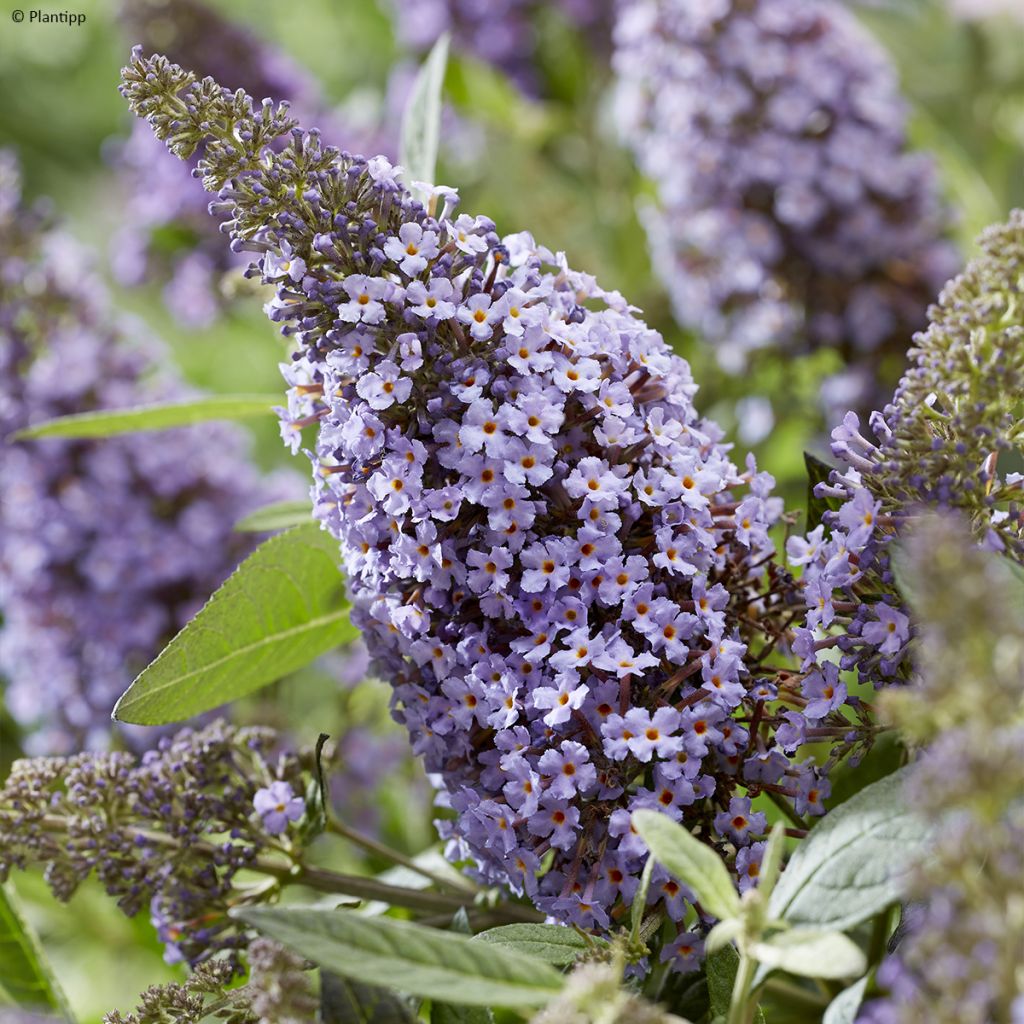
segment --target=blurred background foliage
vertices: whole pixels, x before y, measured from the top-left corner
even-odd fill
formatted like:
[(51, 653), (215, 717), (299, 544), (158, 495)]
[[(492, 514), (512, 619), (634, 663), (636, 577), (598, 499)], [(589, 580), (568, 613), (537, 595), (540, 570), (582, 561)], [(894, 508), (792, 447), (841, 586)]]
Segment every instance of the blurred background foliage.
[[(802, 360), (762, 358), (744, 378), (727, 378), (707, 351), (673, 324), (666, 298), (651, 272), (645, 239), (636, 217), (636, 199), (649, 190), (613, 137), (606, 62), (552, 12), (540, 35), (546, 100), (525, 99), (503, 76), (460, 53), (452, 54), (445, 95), (459, 117), (458, 130), (442, 144), (440, 180), (461, 189), (464, 210), (491, 215), (501, 232), (529, 229), (549, 248), (566, 250), (571, 264), (624, 293), (691, 363), (701, 388), (697, 406), (735, 435), (738, 399), (766, 394), (785, 415), (765, 437), (739, 438), (778, 479), (788, 506), (803, 509), (806, 489), (803, 449), (823, 450), (817, 407), (817, 382), (834, 367), (829, 352)], [(892, 0), (858, 10), (893, 56), (913, 111), (914, 143), (936, 154), (947, 198), (959, 212), (958, 237), (966, 256), (978, 231), (1024, 201), (1024, 20), (955, 21), (943, 0)], [(118, 74), (133, 41), (123, 32), (113, 0), (78, 0), (73, 9), (88, 16), (82, 27), (0, 23), (0, 145), (18, 152), (29, 197), (48, 197), (77, 237), (96, 248), (102, 268), (123, 206), (110, 160), (113, 145), (128, 132), (130, 117), (117, 91)], [(257, 0), (209, 0), (215, 8), (286, 51), (317, 78), (327, 96), (353, 124), (373, 123), (385, 104), (389, 71), (401, 59), (388, 14), (371, 0), (304, 0), (296, 5)], [(174, 977), (146, 920), (126, 921), (94, 884), (85, 886), (71, 905), (76, 927), (68, 928), (67, 910), (48, 899), (41, 881), (24, 875), (18, 887), (83, 1024), (115, 1006), (128, 1007), (144, 986)], [(211, 392), (274, 391), (281, 385), (276, 365), (287, 349), (254, 302), (237, 303), (209, 329), (185, 329), (168, 315), (156, 283), (130, 292), (112, 285), (118, 302), (168, 343), (186, 376)], [(331, 668), (320, 666), (249, 701), (241, 717), (294, 729), (307, 741), (310, 721), (353, 724), (371, 735), (399, 738), (388, 720), (385, 688), (362, 683), (339, 690)], [(377, 791), (366, 782), (386, 766), (374, 747), (349, 751), (361, 781), (338, 799), (359, 796), (387, 840), (413, 853), (432, 842), (429, 791), (407, 766)], [(270, 421), (255, 428), (255, 458), (265, 468), (290, 462)], [(0, 773), (15, 746), (0, 728)], [(345, 870), (343, 849), (333, 864)]]

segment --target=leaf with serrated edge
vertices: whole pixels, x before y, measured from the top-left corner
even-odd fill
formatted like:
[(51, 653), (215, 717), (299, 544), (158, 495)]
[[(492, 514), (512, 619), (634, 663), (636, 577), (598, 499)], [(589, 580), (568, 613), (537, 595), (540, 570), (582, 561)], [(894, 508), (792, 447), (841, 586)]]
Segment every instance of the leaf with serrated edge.
[(406, 180), (418, 198), (426, 198), (411, 183), (418, 182), (435, 185), (436, 163), (439, 143), (442, 112), (441, 100), (449, 47), (449, 37), (446, 32), (436, 42), (417, 74), (402, 118), (399, 162), (404, 169)]
[(769, 918), (844, 931), (872, 917), (888, 906), (900, 900), (905, 891), (908, 869), (920, 853), (929, 833), (926, 824), (911, 814), (902, 797), (906, 768), (870, 785), (831, 812), (804, 838), (781, 876), (769, 902)]
[(589, 941), (573, 929), (565, 926), (546, 924), (516, 923), (493, 928), (476, 935), (475, 940), (510, 948), (557, 966), (564, 966), (573, 963), (581, 955), (597, 947), (607, 947), (607, 941), (594, 937)]
[(12, 889), (6, 885), (0, 885), (0, 1005), (4, 1004), (4, 996), (15, 1005), (33, 1009), (54, 1011), (69, 1021), (73, 1019), (64, 996), (47, 963), (41, 947), (18, 911)]
[(550, 966), (532, 957), (458, 934), (388, 918), (370, 918), (349, 912), (337, 912), (314, 907), (243, 908), (235, 916), (332, 972), (372, 985), (397, 987), (412, 995), (449, 1002), (455, 996), (461, 1005), (529, 1007), (546, 1004), (563, 986), (563, 977)]
[(720, 919), (725, 919), (739, 914), (740, 902), (727, 868), (716, 852), (666, 815), (656, 811), (638, 810), (632, 816), (633, 827), (647, 845), (655, 859), (693, 891), (704, 909)]
[(130, 686), (114, 708), (114, 719), (144, 725), (167, 724), (215, 708), (279, 679), (359, 634), (349, 621), (335, 541), (314, 522), (270, 538), (244, 561), (204, 606)]
[(751, 944), (749, 953), (767, 969), (781, 969), (795, 975), (824, 979), (837, 979), (855, 977), (866, 971), (867, 960), (860, 948), (840, 932), (801, 928), (778, 933), (767, 940)]
[(255, 510), (235, 523), (234, 530), (241, 532), (270, 532), (307, 524), (312, 519), (312, 508), (310, 502), (306, 501), (287, 501), (274, 503)]
[(822, 1019), (822, 1024), (854, 1024), (858, 1014), (869, 978), (865, 976), (837, 995), (828, 1006)]
[(80, 439), (109, 437), (129, 433), (164, 430), (217, 420), (235, 420), (273, 415), (274, 407), (281, 404), (280, 394), (240, 394), (207, 396), (186, 401), (108, 410), (99, 410), (60, 417), (30, 426), (12, 435), (11, 440), (23, 440), (47, 438)]

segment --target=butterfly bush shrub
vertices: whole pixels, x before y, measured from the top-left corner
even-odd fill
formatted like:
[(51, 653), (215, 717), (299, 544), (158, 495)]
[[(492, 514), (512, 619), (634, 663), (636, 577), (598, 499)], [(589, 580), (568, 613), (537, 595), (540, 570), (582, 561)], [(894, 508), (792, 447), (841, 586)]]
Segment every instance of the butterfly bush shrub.
[(677, 320), (711, 344), (724, 367), (739, 372), (755, 352), (770, 347), (790, 355), (826, 347), (837, 351), (847, 368), (824, 384), (822, 394), (832, 422), (850, 407), (865, 413), (883, 404), (900, 370), (910, 334), (924, 325), (924, 310), (958, 264), (946, 237), (951, 222), (929, 157), (908, 151), (906, 109), (891, 62), (841, 3), (821, 0), (624, 0), (617, 12), (613, 63), (618, 81), (616, 107), (620, 131), (658, 195), (644, 214), (654, 268), (669, 290)]
[(916, 685), (885, 696), (886, 710), (915, 744), (924, 745), (911, 770), (908, 804), (935, 825), (927, 858), (916, 870), (903, 920), (904, 930), (893, 954), (882, 963), (877, 976), (888, 997), (869, 1003), (859, 1018), (865, 1024), (914, 1024), (1016, 1020), (1024, 1010), (1024, 981), (1019, 954), (1024, 945), (1024, 817), (1024, 757), (1024, 642), (1022, 582), (1002, 561), (973, 545), (966, 524), (948, 515), (916, 526), (907, 543), (912, 603), (922, 622)]
[[(828, 786), (813, 763), (792, 758), (805, 730), (799, 680), (773, 662), (780, 625), (795, 601), (791, 578), (775, 564), (767, 530), (781, 512), (769, 475), (732, 463), (717, 425), (696, 415), (690, 369), (617, 293), (606, 291), (522, 233), (501, 239), (488, 219), (455, 214), (455, 193), (437, 188), (426, 208), (405, 189), (386, 159), (366, 161), (330, 149), (268, 101), (261, 108), (166, 61), (134, 54), (122, 87), (131, 105), (182, 159), (204, 146), (199, 170), (228, 221), (235, 249), (259, 256), (251, 271), (278, 289), (266, 312), (297, 342), (282, 430), (296, 449), (304, 425), (318, 430), (313, 451), (317, 514), (339, 541), (354, 608), (379, 676), (392, 682), (394, 709), (454, 813), (442, 826), (451, 858), (469, 861), (477, 878), (525, 893), (556, 919), (606, 931), (626, 915), (647, 853), (628, 820), (635, 807), (659, 808), (727, 851), (746, 886), (755, 882), (766, 816), (750, 807), (753, 795), (768, 791), (797, 815), (821, 813)], [(681, 922), (689, 902), (682, 886), (661, 872), (647, 898)], [(827, 711), (815, 718), (815, 738), (849, 743), (864, 724)], [(697, 963), (700, 938), (683, 932), (664, 954), (681, 968)]]
[(111, 707), (133, 678), (200, 606), (252, 545), (232, 528), (236, 520), (259, 504), (286, 495), (286, 478), (261, 479), (249, 462), (244, 433), (220, 424), (94, 441), (53, 439), (10, 443), (15, 431), (61, 415), (187, 398), (193, 392), (162, 366), (166, 354), (138, 323), (116, 317), (85, 253), (39, 209), (21, 200), (18, 171), (11, 154), (0, 154), (0, 439), (0, 472), (5, 492), (0, 507), (0, 675), (7, 677), (6, 709), (29, 733), (29, 749), (54, 753), (103, 744), (109, 736)]
[[(1021, 457), (1024, 452), (1024, 319), (1020, 310), (1024, 264), (1024, 212), (1015, 211), (1007, 223), (988, 228), (979, 239), (981, 253), (944, 290), (929, 311), (930, 326), (917, 336), (909, 355), (910, 365), (886, 410), (871, 415), (867, 438), (855, 413), (832, 432), (833, 451), (843, 466), (816, 490), (834, 506), (808, 536), (790, 538), (787, 550), (793, 567), (802, 567), (807, 613), (793, 645), (814, 680), (820, 674), (837, 702), (846, 696), (829, 651), (839, 651), (838, 665), (877, 687), (907, 680), (910, 664), (906, 656), (913, 632), (910, 618), (899, 597), (891, 561), (892, 543), (924, 507), (959, 511), (969, 521), (980, 544), (1020, 563), (1024, 557)], [(835, 634), (823, 639), (820, 630)]]

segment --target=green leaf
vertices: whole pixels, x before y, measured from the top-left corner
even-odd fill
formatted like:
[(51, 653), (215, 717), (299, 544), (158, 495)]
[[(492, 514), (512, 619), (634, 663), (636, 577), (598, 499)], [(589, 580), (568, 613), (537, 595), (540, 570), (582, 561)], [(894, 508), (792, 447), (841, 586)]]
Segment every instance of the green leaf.
[(726, 866), (716, 852), (666, 815), (656, 811), (640, 810), (632, 815), (633, 826), (647, 845), (655, 859), (692, 890), (705, 910), (722, 920), (739, 915), (740, 901)]
[(70, 1022), (73, 1018), (64, 996), (47, 963), (41, 947), (18, 910), (11, 886), (0, 885), (0, 1003), (36, 1009), (53, 1011)]
[(170, 429), (215, 420), (233, 420), (272, 415), (274, 407), (281, 404), (281, 396), (277, 394), (241, 394), (237, 395), (215, 395), (179, 402), (89, 412), (60, 417), (30, 426), (12, 435), (11, 440), (47, 438), (81, 439), (109, 437), (121, 434)]
[(455, 996), (463, 1005), (525, 1007), (544, 1005), (563, 988), (563, 977), (549, 965), (517, 952), (453, 933), (384, 917), (372, 918), (349, 912), (328, 910), (318, 907), (264, 907), (239, 910), (237, 917), (333, 972), (369, 985), (398, 986), (408, 994), (445, 1001)]
[(565, 966), (573, 963), (583, 954), (597, 948), (606, 948), (608, 944), (605, 940), (594, 937), (587, 939), (574, 929), (565, 926), (545, 924), (516, 923), (493, 928), (476, 935), (475, 941), (488, 943), (515, 950), (557, 966)]
[(808, 476), (807, 505), (807, 528), (808, 532), (818, 526), (822, 521), (824, 513), (828, 511), (836, 511), (841, 503), (838, 498), (826, 497), (819, 497), (815, 495), (815, 487), (818, 483), (827, 482), (833, 469), (830, 465), (809, 452), (804, 451), (804, 461)]
[[(739, 964), (739, 955), (733, 946), (727, 945), (707, 957), (705, 963), (705, 968), (710, 1008), (709, 1015), (712, 1019), (728, 1015), (732, 995)], [(758, 1024), (764, 1024), (765, 1020), (763, 1010), (759, 1007), (755, 1010), (754, 1021)]]
[(313, 522), (270, 538), (250, 555), (120, 698), (114, 710), (114, 719), (147, 726), (175, 722), (217, 707), (275, 681), (358, 635), (349, 621), (336, 542)]
[(435, 185), (436, 168), (442, 112), (442, 94), (449, 47), (449, 36), (446, 32), (436, 42), (417, 74), (402, 118), (399, 162), (405, 171), (405, 180), (416, 196), (424, 200), (426, 196), (412, 186), (413, 181)]
[(430, 1024), (493, 1024), (493, 1016), (489, 1009), (476, 1006), (462, 1006), (444, 1003), (434, 1003), (431, 1009)]
[(418, 1017), (396, 993), (383, 988), (369, 986), (324, 970), (321, 974), (321, 1009), (320, 1018), (323, 1024), (416, 1024)]
[(854, 1024), (858, 1013), (869, 978), (865, 976), (843, 991), (833, 999), (826, 1010), (822, 1019), (822, 1024)]
[(861, 949), (841, 932), (798, 928), (777, 933), (770, 938), (750, 945), (750, 954), (769, 970), (780, 969), (799, 976), (826, 979), (850, 978), (863, 974), (867, 967), (867, 960)]
[(655, 857), (649, 857), (643, 869), (637, 890), (634, 894), (630, 911), (631, 921), (630, 940), (634, 945), (640, 942), (644, 912), (646, 907), (651, 878), (656, 861)]
[(285, 501), (268, 505), (256, 510), (235, 523), (234, 530), (241, 532), (267, 532), (280, 530), (309, 523), (313, 514), (310, 501)]
[(827, 815), (802, 841), (782, 875), (769, 902), (769, 917), (795, 924), (811, 925), (839, 931), (848, 929), (872, 917), (904, 896), (908, 869), (921, 852), (929, 833), (927, 826), (908, 809), (903, 798), (904, 769), (869, 786)]
[(785, 841), (785, 828), (781, 822), (776, 822), (771, 831), (763, 857), (759, 878), (758, 890), (765, 901), (769, 899), (779, 876)]

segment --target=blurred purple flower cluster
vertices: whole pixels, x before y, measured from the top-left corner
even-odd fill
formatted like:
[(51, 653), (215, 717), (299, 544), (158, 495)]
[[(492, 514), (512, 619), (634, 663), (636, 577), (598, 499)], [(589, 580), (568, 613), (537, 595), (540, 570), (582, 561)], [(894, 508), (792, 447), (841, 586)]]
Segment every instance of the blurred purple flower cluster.
[(1021, 617), (1021, 582), (1005, 562), (977, 548), (962, 517), (947, 514), (916, 523), (905, 544), (905, 569), (912, 580), (914, 610), (922, 621), (914, 685), (884, 697), (886, 716), (897, 723), (910, 743), (923, 746), (908, 772), (906, 803), (935, 829), (925, 857), (915, 866), (901, 926), (876, 976), (886, 998), (869, 1003), (859, 1019), (864, 1024), (986, 1024), (993, 1021), (1018, 1022), (1024, 1013), (1024, 989), (1020, 975), (1020, 953), (1024, 945), (1024, 802), (1024, 624)]
[[(489, 219), (457, 214), (453, 191), (436, 188), (428, 211), (405, 190), (386, 159), (349, 159), (297, 128), (269, 104), (255, 114), (164, 60), (135, 55), (123, 88), (132, 106), (182, 158), (202, 143), (204, 182), (219, 193), (237, 249), (261, 255), (250, 271), (278, 289), (266, 312), (299, 342), (285, 375), (292, 388), (282, 430), (297, 450), (303, 426), (317, 425), (314, 461), (318, 516), (340, 540), (354, 609), (378, 673), (394, 686), (394, 711), (445, 792), (456, 817), (442, 824), (453, 859), (470, 859), (481, 880), (511, 886), (558, 919), (603, 931), (627, 913), (647, 853), (628, 820), (636, 807), (658, 808), (736, 855), (737, 870), (753, 885), (766, 822), (750, 797), (767, 790), (802, 813), (819, 814), (829, 788), (812, 761), (793, 760), (807, 727), (789, 674), (761, 660), (783, 638), (773, 625), (790, 600), (792, 582), (775, 564), (767, 530), (782, 512), (769, 475), (733, 465), (716, 424), (697, 417), (689, 368), (626, 302), (521, 233), (500, 239)], [(667, 873), (657, 873), (649, 898), (682, 923), (689, 896)], [(830, 706), (814, 716), (818, 740), (857, 731)], [(678, 968), (691, 966), (699, 954), (699, 940), (687, 932), (666, 950)], [(292, 143), (280, 152), (273, 141), (287, 134)], [(798, 709), (778, 714), (776, 699)]]
[(907, 152), (906, 112), (889, 59), (840, 3), (823, 0), (623, 0), (616, 25), (617, 111), (621, 132), (657, 189), (657, 200), (644, 213), (655, 269), (670, 292), (677, 319), (713, 345), (724, 367), (739, 372), (753, 352), (771, 346), (795, 353), (826, 347), (839, 351), (847, 369), (825, 383), (823, 398), (834, 419), (849, 407), (867, 412), (881, 404), (900, 371), (909, 336), (924, 324), (924, 309), (956, 267), (954, 250), (943, 238), (950, 224), (928, 156)]
[[(0, 509), (0, 674), (7, 677), (6, 708), (27, 730), (39, 730), (28, 742), (31, 748), (53, 753), (104, 743), (109, 733), (111, 706), (133, 677), (212, 592), (251, 545), (231, 525), (254, 506), (282, 495), (283, 481), (261, 481), (248, 463), (244, 434), (223, 424), (95, 441), (48, 440), (0, 445), (0, 475), (5, 483)], [(2, 154), (0, 172), (0, 440), (31, 424), (75, 412), (115, 408), (188, 397), (186, 386), (160, 367), (165, 355), (138, 324), (115, 319), (85, 255), (38, 210), (22, 205), (17, 170), (12, 157)]]
[(538, 19), (553, 12), (584, 33), (599, 50), (607, 50), (613, 4), (612, 0), (557, 0), (553, 3), (545, 3), (540, 0), (389, 0), (399, 41), (416, 52), (426, 52), (444, 32), (450, 32), (456, 51), (465, 51), (505, 72), (528, 92), (536, 92), (540, 86), (538, 61), (540, 42)]

